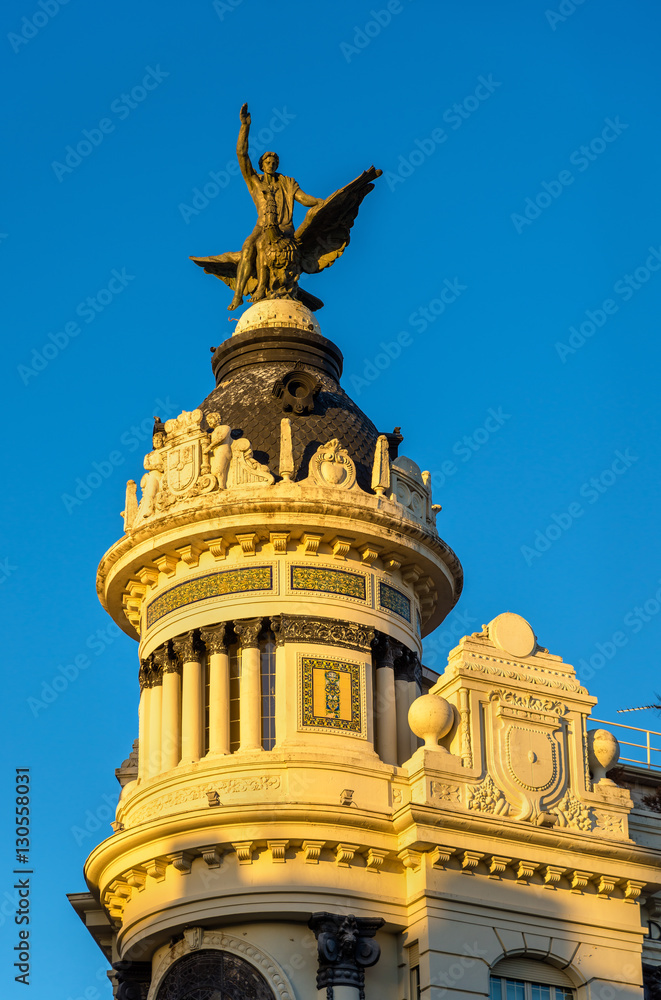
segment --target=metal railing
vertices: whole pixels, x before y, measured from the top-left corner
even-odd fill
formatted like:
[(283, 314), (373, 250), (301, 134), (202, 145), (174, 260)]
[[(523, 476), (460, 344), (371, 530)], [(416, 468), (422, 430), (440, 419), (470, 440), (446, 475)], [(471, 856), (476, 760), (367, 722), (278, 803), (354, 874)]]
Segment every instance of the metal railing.
[(613, 733), (617, 738), (621, 747), (628, 747), (633, 748), (631, 752), (637, 752), (637, 756), (631, 757), (621, 754), (619, 762), (632, 764), (654, 770), (661, 770), (661, 733), (643, 728), (630, 726), (606, 720), (590, 717), (587, 723), (599, 723), (611, 729), (626, 730), (632, 733), (644, 733), (644, 741), (639, 743), (634, 742), (630, 739), (621, 738), (618, 732)]

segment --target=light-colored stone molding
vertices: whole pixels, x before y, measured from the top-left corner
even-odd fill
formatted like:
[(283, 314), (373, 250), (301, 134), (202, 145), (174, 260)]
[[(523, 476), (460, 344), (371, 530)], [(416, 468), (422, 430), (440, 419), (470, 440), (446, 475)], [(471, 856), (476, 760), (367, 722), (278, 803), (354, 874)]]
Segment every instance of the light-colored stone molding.
[(345, 561), (346, 557), (355, 541), (355, 538), (337, 535), (330, 542), (334, 558), (340, 561)]
[(280, 839), (276, 840), (267, 840), (267, 846), (270, 853), (272, 862), (277, 863), (285, 863), (287, 849), (289, 845), (289, 840), (285, 839)]
[(240, 842), (233, 842), (231, 845), (235, 852), (240, 865), (251, 865), (253, 862), (253, 854), (255, 849), (255, 845), (253, 841), (242, 841)]
[(259, 536), (254, 532), (249, 532), (245, 533), (237, 533), (236, 538), (241, 547), (242, 552), (244, 556), (254, 556), (256, 553), (256, 546), (259, 540)]
[(387, 850), (378, 850), (370, 847), (366, 855), (366, 870), (370, 871), (379, 872), (383, 864), (384, 860), (388, 857), (389, 853)]
[(337, 867), (344, 868), (349, 868), (353, 860), (354, 856), (358, 850), (360, 845), (343, 843), (339, 843), (335, 850), (335, 863)]
[(185, 564), (190, 568), (194, 568), (198, 566), (200, 556), (207, 547), (196, 543), (190, 543), (175, 550)]
[(318, 865), (321, 853), (325, 845), (326, 841), (303, 841), (302, 847), (303, 849), (305, 863)]
[[(199, 928), (189, 928), (183, 939), (179, 941), (164, 955), (154, 972), (148, 995), (147, 1000), (155, 1000), (165, 976), (178, 959), (201, 949), (214, 949), (236, 955), (255, 967), (266, 980), (277, 1000), (296, 1000), (296, 995), (284, 971), (271, 955), (251, 942), (237, 938), (219, 931), (210, 931)], [(189, 934), (193, 930), (198, 931), (195, 935)]]
[(287, 552), (290, 535), (290, 531), (271, 531), (269, 538), (275, 554), (280, 555), (285, 555)]

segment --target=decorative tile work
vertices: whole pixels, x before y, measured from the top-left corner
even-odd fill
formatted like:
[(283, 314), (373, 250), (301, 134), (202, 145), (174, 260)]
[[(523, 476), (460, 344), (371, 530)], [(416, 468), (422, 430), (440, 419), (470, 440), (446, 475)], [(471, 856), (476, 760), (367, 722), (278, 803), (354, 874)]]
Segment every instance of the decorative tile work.
[(379, 585), (379, 606), (397, 614), (404, 618), (407, 622), (411, 623), (411, 603), (409, 598), (399, 590), (380, 580)]
[(167, 614), (189, 604), (210, 598), (256, 591), (269, 591), (273, 589), (273, 571), (271, 566), (252, 566), (248, 568), (231, 569), (204, 575), (173, 586), (153, 599), (147, 607), (147, 628), (151, 627), (154, 623)]
[(300, 657), (301, 679), (301, 728), (360, 735), (364, 735), (364, 693), (362, 688), (361, 664), (328, 659)]
[(366, 579), (364, 575), (355, 572), (304, 565), (292, 565), (290, 578), (292, 591), (313, 591), (344, 596), (363, 601), (367, 599)]

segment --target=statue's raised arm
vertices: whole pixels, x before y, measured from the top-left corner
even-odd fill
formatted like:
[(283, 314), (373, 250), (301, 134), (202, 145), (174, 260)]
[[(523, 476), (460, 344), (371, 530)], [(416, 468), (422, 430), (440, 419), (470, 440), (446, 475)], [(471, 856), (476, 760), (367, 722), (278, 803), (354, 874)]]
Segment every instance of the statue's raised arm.
[[(301, 272), (315, 273), (331, 265), (343, 252), (349, 242), (350, 232), (363, 199), (374, 187), (372, 181), (382, 173), (373, 167), (323, 200), (304, 193), (294, 178), (278, 173), (279, 159), (277, 153), (269, 151), (262, 154), (258, 163), (261, 174), (254, 169), (249, 154), (249, 133), (251, 119), (247, 103), (240, 108), (240, 126), (236, 157), (257, 211), (256, 225), (239, 252), (230, 252), (211, 257), (190, 257), (194, 262), (219, 278), (235, 291), (229, 309), (233, 310), (243, 303), (244, 292), (251, 293), (252, 303), (267, 298), (298, 299), (310, 309), (319, 309), (323, 302), (298, 287)], [(301, 225), (294, 231), (293, 210), (295, 200), (309, 209)]]

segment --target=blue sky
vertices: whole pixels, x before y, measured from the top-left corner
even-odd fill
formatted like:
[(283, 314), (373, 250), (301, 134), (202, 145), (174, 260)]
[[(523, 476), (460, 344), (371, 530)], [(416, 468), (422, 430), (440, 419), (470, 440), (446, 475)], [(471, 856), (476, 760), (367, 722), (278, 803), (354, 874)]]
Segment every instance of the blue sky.
[[(208, 349), (229, 335), (228, 290), (186, 259), (239, 247), (253, 225), (254, 209), (240, 177), (232, 173), (240, 104), (250, 104), (256, 152), (272, 147), (306, 192), (323, 197), (373, 163), (385, 172), (362, 208), (350, 247), (337, 265), (305, 284), (327, 303), (317, 318), (345, 355), (344, 385), (383, 431), (402, 425), (404, 453), (432, 472), (441, 533), (462, 559), (467, 583), (457, 609), (426, 645), (426, 662), (439, 670), (454, 639), (509, 609), (527, 617), (543, 645), (581, 668), (602, 717), (614, 719), (616, 709), (654, 700), (661, 607), (658, 520), (659, 467), (658, 336), (661, 278), (658, 5), (646, 0), (631, 6), (609, 0), (439, 3), (425, 0), (269, 4), (253, 0), (92, 4), (8, 0), (3, 7), (0, 58), (6, 101), (0, 248), (5, 276), (3, 393), (10, 426), (5, 448), (0, 572), (5, 628), (4, 782), (9, 810), (15, 766), (33, 768), (34, 867), (33, 998), (109, 997), (100, 954), (66, 903), (64, 892), (83, 890), (82, 861), (108, 830), (108, 800), (117, 795), (113, 769), (127, 756), (138, 729), (136, 644), (112, 628), (95, 595), (95, 565), (120, 533), (125, 479), (139, 478), (152, 413), (192, 409), (213, 388)], [(2, 826), (3, 892), (11, 892), (12, 829), (8, 818)], [(80, 669), (47, 706), (34, 705), (77, 657)], [(94, 471), (100, 481), (78, 505), (65, 500)], [(13, 925), (0, 905), (4, 966), (13, 942)], [(661, 729), (659, 716), (650, 711), (620, 720)], [(4, 971), (3, 996), (23, 995)]]

